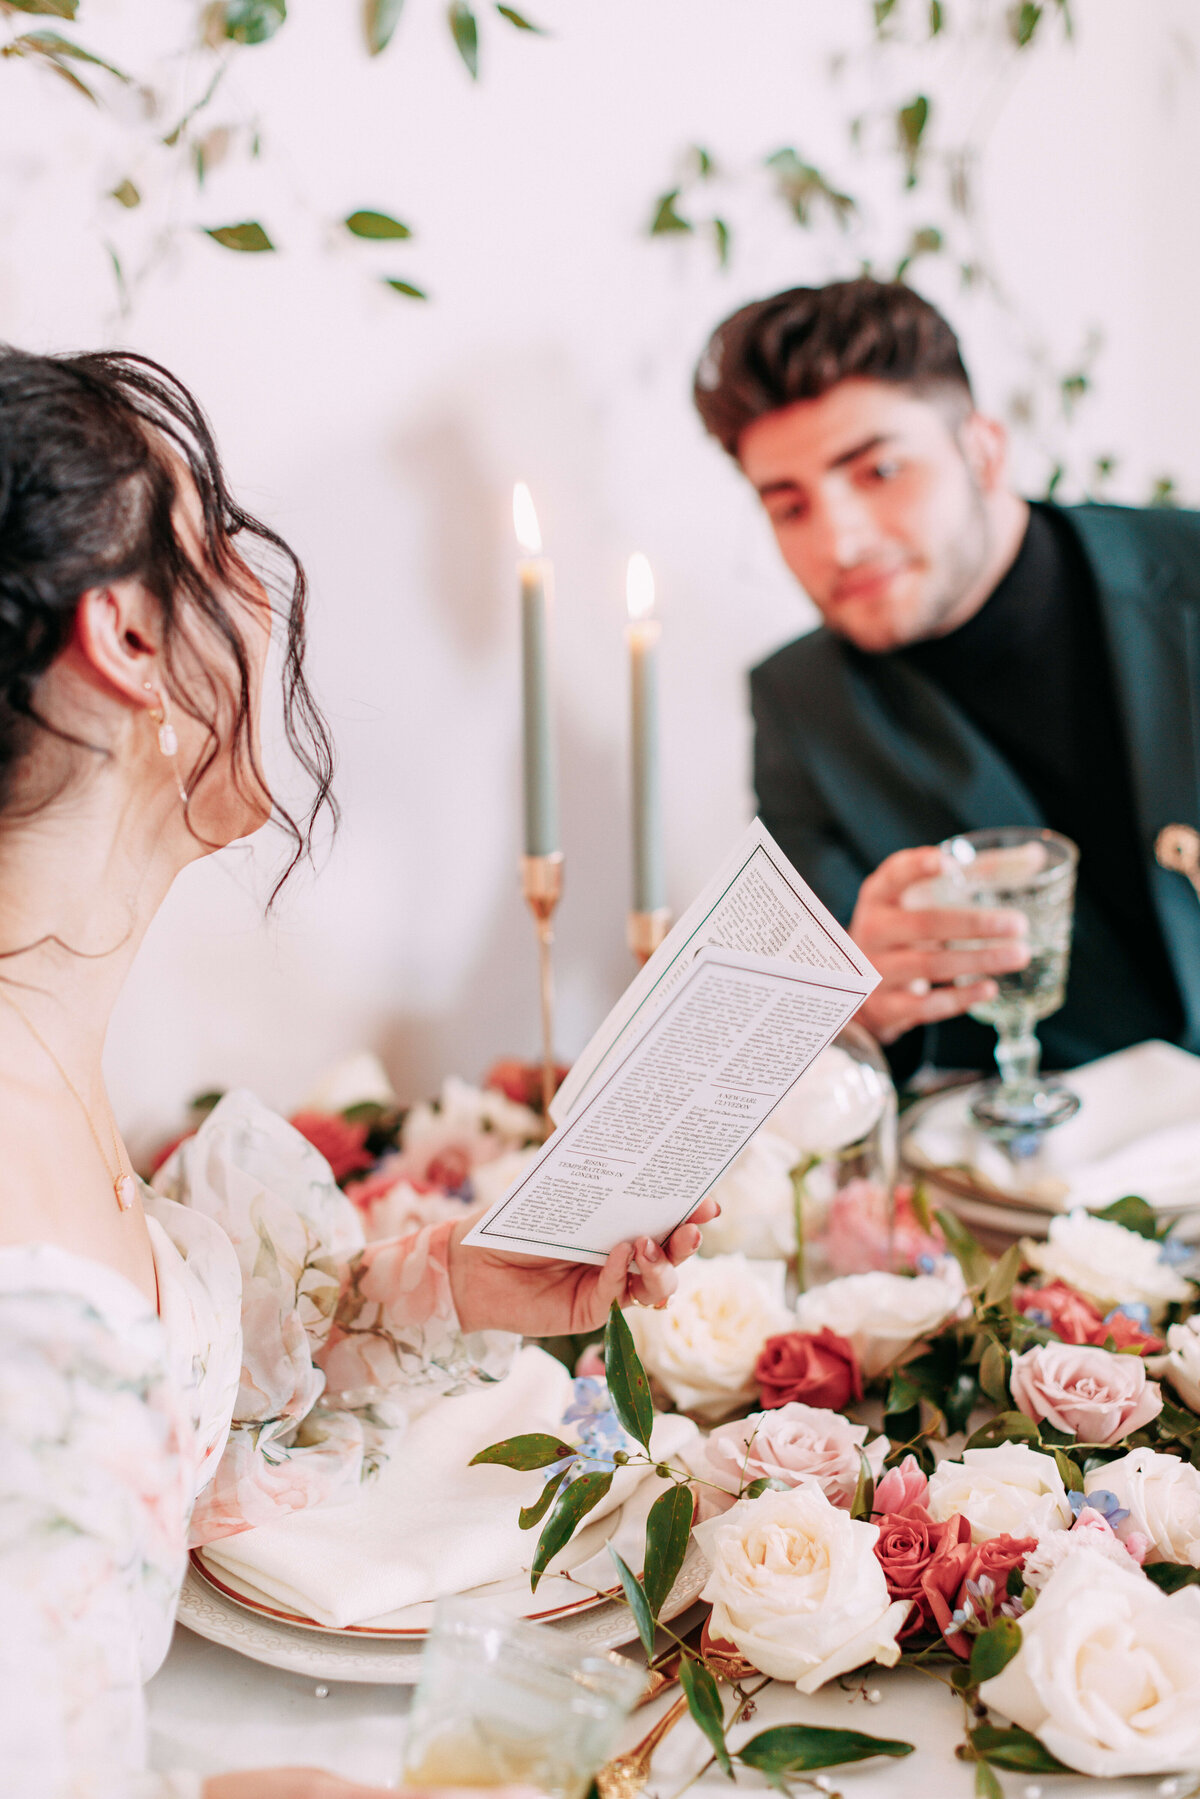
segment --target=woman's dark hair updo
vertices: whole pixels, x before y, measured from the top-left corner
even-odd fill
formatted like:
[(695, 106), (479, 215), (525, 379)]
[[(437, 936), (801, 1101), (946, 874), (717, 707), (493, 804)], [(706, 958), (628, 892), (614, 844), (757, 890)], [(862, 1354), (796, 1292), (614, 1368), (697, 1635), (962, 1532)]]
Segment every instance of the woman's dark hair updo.
[[(273, 798), (273, 818), (292, 839), (293, 853), (275, 892), (310, 848), (321, 809), (337, 814), (330, 790), (333, 760), (328, 731), (304, 679), (306, 581), (300, 562), (281, 537), (238, 507), (226, 484), (210, 427), (196, 401), (179, 381), (148, 358), (119, 351), (50, 357), (0, 345), (0, 816), (13, 805), (13, 773), (39, 728), (94, 753), (104, 753), (52, 724), (37, 711), (38, 682), (70, 639), (77, 606), (85, 591), (125, 578), (140, 579), (162, 607), (162, 672), (171, 702), (207, 727), (209, 742), (190, 780), (194, 790), (219, 753), (217, 684), (208, 679), (209, 710), (178, 681), (179, 649), (204, 633), (223, 647), (236, 671), (232, 751), (234, 780), (249, 777), (269, 792), (255, 753), (248, 659), (240, 630), (221, 592), (245, 583), (246, 560), (235, 538), (248, 534), (283, 631), (283, 715), (287, 742), (314, 789), (311, 805), (299, 818)], [(201, 509), (202, 558), (181, 544), (173, 516), (183, 466), (194, 485)]]

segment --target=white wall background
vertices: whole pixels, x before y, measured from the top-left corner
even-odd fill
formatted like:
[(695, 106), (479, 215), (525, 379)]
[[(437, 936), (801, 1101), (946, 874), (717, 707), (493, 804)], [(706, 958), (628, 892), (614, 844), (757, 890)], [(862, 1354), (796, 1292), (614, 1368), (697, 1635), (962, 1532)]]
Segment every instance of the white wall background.
[[(751, 498), (690, 414), (690, 369), (712, 323), (750, 296), (853, 269), (853, 255), (809, 238), (754, 192), (728, 191), (739, 240), (727, 272), (701, 243), (647, 241), (647, 212), (686, 143), (703, 141), (733, 169), (786, 142), (860, 184), (843, 151), (847, 95), (829, 74), (829, 55), (865, 42), (866, 3), (848, 0), (538, 0), (553, 40), (531, 39), (486, 19), (483, 80), (473, 87), (450, 45), (440, 0), (410, 0), (391, 49), (369, 62), (352, 0), (291, 0), (289, 24), (272, 43), (239, 54), (212, 123), (259, 115), (265, 144), (257, 163), (232, 156), (199, 195), (124, 101), (114, 120), (21, 63), (0, 67), (0, 335), (38, 349), (125, 343), (163, 360), (193, 386), (213, 416), (235, 486), (299, 548), (313, 583), (311, 675), (339, 740), (345, 828), (319, 877), (300, 876), (270, 922), (261, 915), (271, 840), (189, 870), (154, 928), (112, 1031), (113, 1099), (136, 1141), (169, 1124), (192, 1091), (238, 1081), (288, 1105), (327, 1062), (363, 1044), (380, 1050), (405, 1096), (537, 1045), (532, 936), (515, 881), (519, 839), (517, 639), (509, 497), (514, 477), (530, 481), (557, 569), (566, 900), (560, 914), (561, 1050), (577, 1050), (632, 971), (623, 940), (628, 878), (622, 576), (630, 549), (646, 550), (659, 577), (668, 853), (673, 900), (684, 905), (751, 811), (744, 670), (808, 623), (806, 603), (782, 572)], [(1197, 193), (1200, 139), (1187, 0), (1076, 0), (1076, 44), (1037, 46), (1000, 104), (981, 173), (994, 261), (1038, 327), (1068, 361), (1096, 323), (1106, 335), (1083, 439), (1122, 458), (1114, 494), (1139, 501), (1162, 469), (1200, 493)], [(196, 87), (191, 0), (83, 0), (78, 36), (182, 94)], [(139, 287), (131, 316), (115, 317), (105, 235), (135, 269), (168, 220), (217, 225), (259, 217), (283, 253), (238, 257), (185, 230)], [(962, 325), (984, 400), (1001, 403), (1015, 369), (1009, 338), (931, 268), (927, 288)], [(911, 80), (952, 112), (977, 93), (938, 48), (910, 58)], [(399, 214), (418, 236), (396, 247), (357, 244), (331, 222), (365, 205)], [(368, 277), (387, 270), (429, 286), (428, 306), (397, 299)], [(99, 196), (126, 174), (147, 194), (134, 215)], [(882, 217), (900, 190), (894, 172), (871, 189)]]

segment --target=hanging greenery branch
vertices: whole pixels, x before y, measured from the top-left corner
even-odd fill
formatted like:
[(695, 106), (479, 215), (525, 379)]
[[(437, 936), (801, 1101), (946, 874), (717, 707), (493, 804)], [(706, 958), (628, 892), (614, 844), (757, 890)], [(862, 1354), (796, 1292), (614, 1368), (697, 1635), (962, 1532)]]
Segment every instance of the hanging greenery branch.
[(253, 253), (272, 252), (276, 247), (260, 224), (254, 220), (217, 228), (202, 228), (205, 234), (224, 247), (241, 253)]
[[(124, 85), (130, 85), (131, 77), (113, 64), (51, 30), (23, 33), (0, 48), (0, 58), (31, 58), (60, 77), (95, 106), (99, 104), (97, 96), (81, 77), (73, 65), (79, 63), (103, 70)], [(30, 6), (19, 10), (36, 10)]]

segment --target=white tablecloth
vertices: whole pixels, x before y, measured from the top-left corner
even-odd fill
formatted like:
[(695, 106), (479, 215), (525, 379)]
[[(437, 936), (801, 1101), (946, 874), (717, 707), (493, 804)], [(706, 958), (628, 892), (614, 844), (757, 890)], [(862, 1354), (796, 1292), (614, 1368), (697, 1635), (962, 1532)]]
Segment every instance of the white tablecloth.
[[(313, 1765), (379, 1785), (396, 1785), (411, 1688), (319, 1683), (255, 1663), (179, 1629), (168, 1660), (148, 1689), (154, 1767), (187, 1766), (209, 1775), (234, 1769), (282, 1765)], [(960, 1702), (928, 1675), (910, 1670), (874, 1671), (865, 1681), (847, 1680), (848, 1692), (834, 1686), (809, 1699), (789, 1688), (772, 1683), (758, 1696), (756, 1716), (738, 1733), (747, 1736), (774, 1725), (798, 1722), (839, 1726), (914, 1742), (918, 1751), (910, 1757), (830, 1770), (830, 1784), (848, 1799), (973, 1799), (973, 1769), (953, 1756), (961, 1718)], [(646, 1799), (673, 1799), (686, 1788), (709, 1799), (729, 1799), (730, 1785), (714, 1768), (702, 1774), (708, 1747), (687, 1718), (666, 1739), (657, 1756)], [(1101, 1781), (1003, 1773), (1000, 1777), (1007, 1799), (1024, 1799), (1037, 1786), (1045, 1799), (1158, 1799), (1159, 1779)], [(676, 1689), (631, 1719), (623, 1749), (631, 1747), (678, 1694)], [(765, 1784), (747, 1770), (739, 1770), (738, 1787), (759, 1789)], [(863, 1696), (863, 1688), (881, 1695), (874, 1705)]]

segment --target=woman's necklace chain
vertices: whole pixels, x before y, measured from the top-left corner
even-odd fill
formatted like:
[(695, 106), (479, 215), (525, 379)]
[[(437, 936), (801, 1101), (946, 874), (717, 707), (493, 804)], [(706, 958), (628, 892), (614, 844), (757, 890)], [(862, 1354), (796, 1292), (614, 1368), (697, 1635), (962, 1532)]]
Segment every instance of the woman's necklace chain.
[(95, 1126), (90, 1109), (58, 1057), (17, 1001), (0, 984), (0, 995), (21, 1020), (54, 1066), (63, 1082), (79, 1106), (101, 1159), (109, 1175), (116, 1200), (121, 1211), (127, 1211), (132, 1207), (136, 1191), (133, 1175), (124, 1168), (120, 1143), (116, 1128), (110, 1117), (110, 1127), (117, 1166), (115, 1171)]

